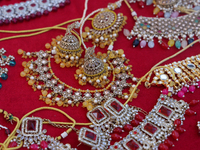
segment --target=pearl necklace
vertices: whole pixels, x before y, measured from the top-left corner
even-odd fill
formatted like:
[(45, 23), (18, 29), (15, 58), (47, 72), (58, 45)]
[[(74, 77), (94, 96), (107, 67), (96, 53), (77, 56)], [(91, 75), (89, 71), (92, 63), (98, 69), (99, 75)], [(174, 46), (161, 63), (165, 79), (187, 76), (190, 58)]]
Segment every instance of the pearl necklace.
[(11, 23), (9, 22), (17, 23), (18, 21), (21, 22), (24, 20), (29, 20), (32, 18), (39, 17), (42, 15), (48, 15), (48, 13), (52, 11), (56, 11), (59, 7), (64, 7), (66, 3), (67, 4), (70, 4), (70, 0), (32, 0), (30, 1), (24, 2), (13, 4), (15, 5), (7, 5), (9, 6), (3, 5), (5, 6), (0, 7), (0, 25), (7, 24)]

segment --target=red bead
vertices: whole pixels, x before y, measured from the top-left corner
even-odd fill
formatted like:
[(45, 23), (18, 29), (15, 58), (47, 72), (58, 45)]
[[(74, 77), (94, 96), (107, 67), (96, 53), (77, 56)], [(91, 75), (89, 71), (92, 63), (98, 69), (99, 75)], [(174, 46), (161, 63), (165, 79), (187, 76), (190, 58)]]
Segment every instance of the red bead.
[(26, 15), (25, 18), (28, 22), (30, 20), (30, 16), (28, 15)]
[(157, 15), (157, 17), (163, 17), (164, 16), (164, 12), (163, 11), (159, 11)]
[(119, 103), (115, 101), (113, 101), (110, 105), (118, 112), (119, 112), (123, 109)]
[(18, 18), (13, 18), (12, 21), (12, 23), (16, 24), (18, 20), (16, 19)]
[(4, 22), (7, 26), (10, 22), (8, 19), (5, 19)]
[(169, 47), (167, 43), (163, 42), (162, 43), (161, 45), (163, 49), (168, 49)]
[(130, 131), (133, 130), (133, 126), (129, 124), (126, 124), (124, 127), (125, 132), (126, 131)]
[(190, 102), (190, 106), (194, 106), (198, 104), (199, 102), (199, 100), (193, 100)]
[(46, 10), (42, 13), (47, 16), (49, 13), (49, 12), (50, 11)]
[(140, 124), (138, 120), (132, 120), (131, 123), (132, 126), (135, 127), (139, 125)]
[(35, 18), (37, 16), (33, 13), (29, 16), (31, 16), (31, 18)]
[(48, 145), (46, 141), (42, 141), (40, 144), (41, 148), (44, 149), (48, 147)]
[(168, 146), (169, 147), (173, 147), (174, 145), (172, 141), (168, 139), (167, 138), (164, 142), (164, 144)]
[(14, 141), (10, 143), (9, 144), (8, 148), (15, 147), (17, 147), (17, 142)]
[(181, 125), (181, 120), (180, 119), (176, 119), (174, 122), (174, 124), (177, 128), (178, 127)]
[(40, 147), (36, 144), (32, 144), (31, 146), (30, 144), (30, 150), (38, 150), (39, 148)]
[(144, 8), (144, 2), (143, 1), (139, 1), (138, 3), (141, 8)]
[(61, 7), (64, 7), (65, 5), (66, 4), (62, 2), (58, 5)]
[(41, 12), (37, 11), (39, 12), (36, 13), (37, 17), (41, 17), (42, 16)]
[(1, 19), (0, 22), (0, 26), (3, 25), (3, 21)]
[(177, 131), (180, 133), (184, 133), (186, 130), (183, 128), (179, 126), (179, 127), (176, 128), (176, 132)]
[(168, 150), (169, 149), (168, 146), (163, 143), (162, 142), (159, 146), (159, 150)]
[(24, 18), (23, 20), (23, 17), (19, 17), (18, 20), (19, 22), (23, 22)]
[(176, 140), (178, 140), (179, 136), (179, 134), (175, 129), (172, 133), (172, 137)]
[(116, 127), (113, 131), (113, 133), (116, 133), (121, 134), (122, 133), (122, 129), (120, 127)]
[(135, 119), (141, 122), (142, 122), (144, 118), (140, 115), (138, 113), (136, 116), (135, 114)]
[(66, 4), (68, 5), (72, 2), (70, 0), (66, 0), (65, 3)]
[(112, 140), (117, 141), (118, 141), (122, 138), (119, 134), (115, 133), (111, 134), (111, 136)]
[(196, 112), (190, 109), (187, 109), (185, 112), (185, 114), (191, 116), (196, 114)]
[(52, 9), (53, 11), (57, 11), (58, 10), (56, 6), (53, 6)]

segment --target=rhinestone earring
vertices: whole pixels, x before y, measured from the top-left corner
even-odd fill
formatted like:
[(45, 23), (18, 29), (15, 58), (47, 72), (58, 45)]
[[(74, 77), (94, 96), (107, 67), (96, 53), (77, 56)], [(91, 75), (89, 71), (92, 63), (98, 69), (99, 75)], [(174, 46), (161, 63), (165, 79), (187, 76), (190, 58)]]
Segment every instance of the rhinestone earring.
[(120, 32), (125, 24), (126, 24), (127, 17), (122, 15), (122, 13), (117, 14), (113, 11), (108, 9), (104, 9), (106, 10), (102, 11), (95, 15), (95, 16), (92, 21), (92, 29), (88, 28), (90, 27), (85, 27), (85, 32), (82, 33), (82, 34), (84, 41), (92, 40), (94, 45), (99, 46), (104, 49), (106, 45), (111, 45), (116, 39), (118, 35), (118, 32)]
[(97, 88), (101, 88), (105, 86), (104, 85), (108, 84), (110, 80), (106, 77), (110, 76), (111, 72), (108, 68), (108, 64), (102, 60), (98, 58), (94, 55), (94, 48), (96, 47), (89, 47), (86, 52), (83, 65), (78, 69), (76, 71), (75, 78), (80, 81), (79, 82), (80, 85), (86, 85), (87, 81), (88, 82), (92, 85)]
[(73, 30), (74, 28), (78, 28), (77, 22), (74, 23), (68, 26), (66, 33), (64, 37), (60, 36), (59, 36), (51, 42), (51, 46), (48, 42), (45, 46), (49, 49), (50, 48), (53, 54), (55, 54), (54, 59), (55, 57), (55, 62), (60, 65), (61, 68), (67, 67), (78, 66), (79, 64), (79, 60), (83, 51), (83, 50), (81, 47), (81, 40), (78, 34), (74, 31)]

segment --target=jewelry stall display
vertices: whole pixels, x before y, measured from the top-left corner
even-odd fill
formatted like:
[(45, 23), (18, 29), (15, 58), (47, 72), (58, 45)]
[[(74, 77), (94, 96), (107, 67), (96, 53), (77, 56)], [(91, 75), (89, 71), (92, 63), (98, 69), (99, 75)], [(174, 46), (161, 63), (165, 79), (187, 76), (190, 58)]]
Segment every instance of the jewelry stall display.
[[(5, 65), (14, 66), (16, 65), (15, 59), (14, 57), (10, 55), (8, 56), (4, 55), (6, 52), (7, 51), (3, 48), (1, 48), (0, 51), (0, 66), (7, 66)], [(2, 68), (0, 67), (0, 77), (2, 80), (6, 80), (8, 77), (7, 72), (8, 74), (8, 69), (6, 68)], [(2, 87), (2, 83), (0, 83), (0, 90)]]
[[(149, 48), (154, 48), (155, 45), (154, 40), (156, 38), (158, 39), (158, 43), (162, 46), (163, 49), (170, 49), (168, 48), (174, 46), (179, 49), (182, 48), (180, 47), (184, 48), (188, 45), (193, 42), (195, 37), (199, 37), (200, 36), (199, 25), (199, 19), (200, 11), (194, 11), (186, 15), (174, 18), (156, 18), (149, 17), (137, 16), (137, 13), (134, 11), (126, 0), (124, 0), (129, 8), (130, 8), (132, 16), (136, 22), (133, 28), (130, 33), (127, 29), (124, 32), (128, 39), (131, 39), (133, 36), (137, 38), (133, 41), (133, 47), (137, 47), (139, 44), (141, 48), (144, 48), (147, 44)], [(163, 41), (163, 39), (168, 39), (168, 42)]]
[(47, 15), (52, 11), (58, 11), (56, 10), (60, 7), (63, 7), (70, 4), (70, 0), (31, 0), (29, 1), (24, 2), (13, 4), (15, 5), (5, 5), (1, 7), (0, 8), (0, 25), (12, 23), (22, 22), (24, 20), (29, 20), (37, 17), (41, 17), (43, 15)]

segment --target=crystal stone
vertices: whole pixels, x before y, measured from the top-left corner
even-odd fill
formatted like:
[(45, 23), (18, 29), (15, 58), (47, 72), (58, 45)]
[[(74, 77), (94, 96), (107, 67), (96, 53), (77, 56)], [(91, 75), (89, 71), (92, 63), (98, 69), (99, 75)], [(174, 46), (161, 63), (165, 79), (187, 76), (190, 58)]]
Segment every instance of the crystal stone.
[(167, 80), (168, 78), (169, 77), (165, 74), (161, 74), (163, 75), (160, 75), (160, 79), (163, 80)]
[(152, 134), (153, 134), (158, 130), (157, 127), (156, 127), (153, 125), (149, 123), (147, 123), (144, 127), (145, 130)]
[(27, 128), (30, 132), (31, 129), (31, 131), (35, 131), (36, 129), (36, 120), (28, 120), (27, 124)]
[(190, 69), (195, 69), (196, 68), (194, 64), (189, 64), (186, 66)]
[(171, 110), (166, 107), (162, 106), (159, 110), (159, 113), (165, 116), (169, 117), (172, 112)]
[(175, 73), (180, 74), (178, 73), (182, 73), (182, 70), (179, 68), (174, 68)]
[(111, 104), (112, 107), (118, 112), (119, 112), (123, 109), (120, 104), (119, 104), (115, 101), (114, 100)]
[(93, 133), (89, 131), (86, 131), (85, 136), (86, 137), (94, 141), (95, 141), (97, 137), (96, 134)]
[(139, 145), (133, 140), (130, 140), (130, 141), (126, 143), (126, 146), (131, 150), (135, 150), (139, 149)]
[(93, 111), (92, 112), (92, 113), (97, 120), (99, 120), (103, 118), (104, 118), (104, 116), (102, 112), (98, 109), (97, 109)]

